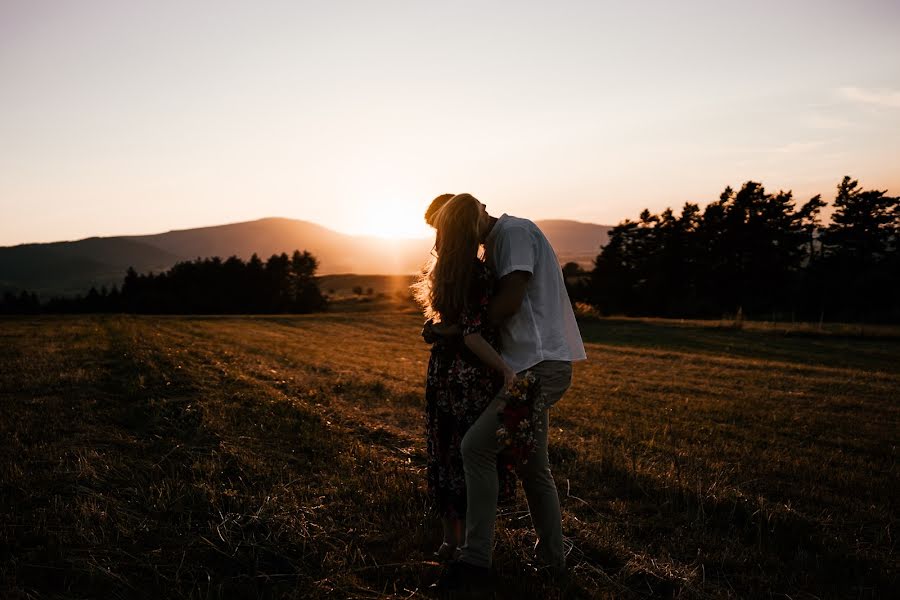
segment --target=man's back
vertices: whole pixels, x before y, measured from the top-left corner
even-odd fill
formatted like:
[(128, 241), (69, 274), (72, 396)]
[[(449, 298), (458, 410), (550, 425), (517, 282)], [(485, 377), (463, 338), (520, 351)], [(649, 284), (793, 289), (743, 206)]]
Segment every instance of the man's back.
[(533, 222), (504, 214), (498, 219), (486, 240), (487, 257), (498, 278), (518, 270), (532, 274), (520, 310), (502, 324), (501, 330), (503, 359), (518, 373), (546, 360), (569, 361), (583, 360), (586, 356), (557, 256), (545, 236)]

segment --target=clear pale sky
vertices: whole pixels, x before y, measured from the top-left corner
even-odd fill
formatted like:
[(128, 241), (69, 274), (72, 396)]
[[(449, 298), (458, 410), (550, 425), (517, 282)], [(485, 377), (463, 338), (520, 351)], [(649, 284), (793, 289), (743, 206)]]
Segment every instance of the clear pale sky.
[(392, 235), (425, 233), (420, 217), (431, 197), (444, 192), (471, 192), (486, 203), (490, 212), (615, 224), (647, 207), (654, 212), (689, 201), (708, 204), (726, 187), (757, 179), (771, 190), (792, 189), (801, 201), (819, 192), (830, 201), (843, 174), (858, 178), (864, 187), (900, 192), (900, 3), (895, 0), (665, 1), (623, 2), (431, 1), (231, 2), (0, 0), (0, 245), (162, 231), (278, 216), (310, 220), (340, 231)]

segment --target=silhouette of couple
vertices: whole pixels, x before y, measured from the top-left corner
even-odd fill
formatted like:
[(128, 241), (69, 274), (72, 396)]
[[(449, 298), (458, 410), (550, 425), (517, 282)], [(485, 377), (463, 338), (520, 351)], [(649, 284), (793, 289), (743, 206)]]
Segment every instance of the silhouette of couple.
[(427, 473), (429, 496), (443, 526), (443, 542), (436, 554), (446, 565), (435, 587), (447, 592), (488, 590), (492, 586), (491, 569), (496, 513), (501, 488), (509, 490), (513, 471), (521, 480), (538, 540), (535, 550), (535, 562), (557, 578), (566, 576), (559, 498), (548, 460), (549, 409), (561, 398), (572, 382), (572, 363), (586, 356), (557, 257), (545, 236), (533, 222), (504, 214), (498, 218), (489, 215), (484, 204), (469, 194), (445, 194), (433, 199), (424, 216), (437, 233), (431, 261), (412, 289), (428, 318), (422, 335), (432, 346), (426, 385)]

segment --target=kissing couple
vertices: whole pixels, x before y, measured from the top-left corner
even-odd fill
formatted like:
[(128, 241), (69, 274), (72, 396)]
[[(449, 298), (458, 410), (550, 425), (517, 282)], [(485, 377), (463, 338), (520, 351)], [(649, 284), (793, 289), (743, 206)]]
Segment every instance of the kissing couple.
[(572, 362), (587, 358), (557, 256), (543, 233), (532, 221), (503, 214), (499, 219), (488, 214), (485, 204), (469, 194), (444, 194), (433, 199), (424, 216), (437, 233), (432, 258), (412, 289), (428, 318), (422, 336), (432, 345), (426, 383), (427, 480), (430, 503), (443, 524), (443, 542), (436, 554), (446, 565), (435, 587), (444, 592), (478, 592), (492, 589), (491, 566), (497, 508), (501, 490), (514, 493), (515, 477), (521, 480), (538, 541), (535, 547), (535, 562), (559, 579), (566, 573), (559, 498), (548, 460), (549, 411), (572, 384)]

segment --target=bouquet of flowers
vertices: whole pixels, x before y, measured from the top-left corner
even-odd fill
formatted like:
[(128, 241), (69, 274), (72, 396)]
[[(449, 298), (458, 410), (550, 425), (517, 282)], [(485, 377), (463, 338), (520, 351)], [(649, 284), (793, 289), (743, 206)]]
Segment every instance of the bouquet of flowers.
[(535, 448), (536, 436), (541, 427), (541, 413), (545, 407), (539, 381), (532, 372), (528, 371), (516, 380), (512, 386), (506, 390), (497, 411), (498, 422), (497, 435), (499, 447), (498, 463), (510, 470), (521, 464), (525, 464)]

